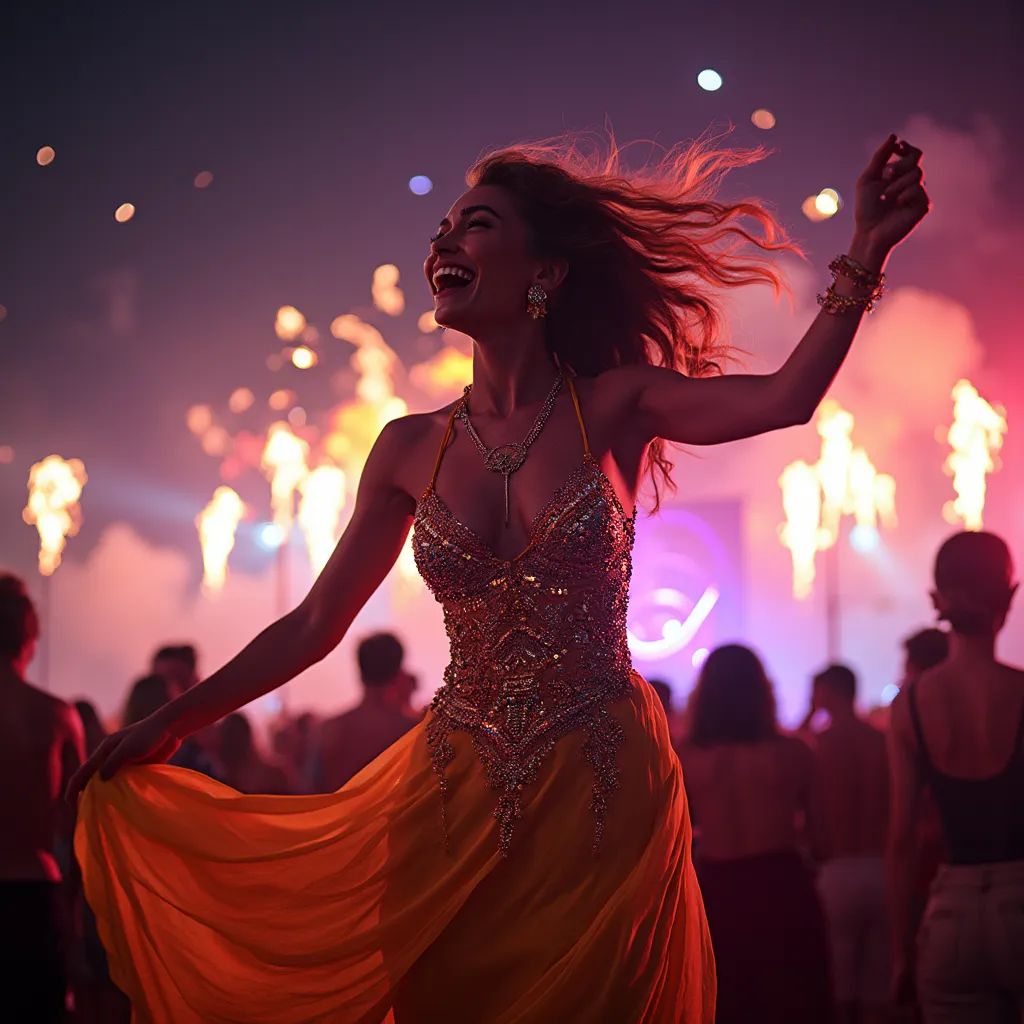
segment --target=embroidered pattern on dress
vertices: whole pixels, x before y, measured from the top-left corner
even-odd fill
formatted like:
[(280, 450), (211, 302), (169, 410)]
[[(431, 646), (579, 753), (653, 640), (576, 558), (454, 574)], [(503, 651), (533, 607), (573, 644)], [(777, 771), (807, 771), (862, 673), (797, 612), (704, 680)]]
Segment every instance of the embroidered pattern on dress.
[(445, 838), (448, 842), (447, 805), (450, 795), (446, 771), (455, 754), (449, 737), (456, 730), (468, 732), (490, 787), (497, 793), (498, 847), (507, 856), (522, 809), (522, 796), (559, 739), (577, 729), (585, 732), (583, 752), (593, 771), (594, 849), (600, 846), (608, 803), (619, 782), (616, 754), (623, 740), (622, 728), (608, 711), (609, 703), (626, 695), (632, 684), (625, 621), (636, 515), (627, 518), (611, 485), (589, 452), (532, 523), (528, 547), (513, 559), (501, 559), (459, 521), (430, 486), (418, 506), (413, 529), (413, 551), (421, 575), (442, 607), (452, 656), (434, 700), (426, 732), (433, 768), (439, 780)]

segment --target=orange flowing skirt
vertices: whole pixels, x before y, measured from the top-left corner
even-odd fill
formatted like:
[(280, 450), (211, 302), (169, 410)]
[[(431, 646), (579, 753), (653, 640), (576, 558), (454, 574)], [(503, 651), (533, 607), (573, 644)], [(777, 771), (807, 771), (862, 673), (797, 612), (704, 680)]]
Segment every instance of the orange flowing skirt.
[(442, 1020), (471, 1024), (589, 1024), (712, 1024), (716, 981), (710, 939), (690, 854), (690, 826), (679, 764), (671, 748), (665, 716), (651, 687), (636, 673), (631, 694), (609, 707), (626, 732), (618, 757), (622, 785), (609, 800), (605, 835), (598, 853), (593, 853), (592, 778), (579, 731), (559, 740), (526, 795), (508, 858), (500, 856), (493, 812), (496, 803), (467, 734), (451, 734), (457, 756), (448, 768), (450, 851), (443, 846), (438, 785), (428, 754), (424, 725), (417, 726), (334, 794), (304, 796), (245, 795), (189, 770), (160, 765), (127, 768), (109, 782), (91, 781), (82, 798), (75, 841), (87, 896), (109, 955), (111, 976), (132, 1000), (135, 1021), (162, 1024), (310, 1024), (420, 1024)]

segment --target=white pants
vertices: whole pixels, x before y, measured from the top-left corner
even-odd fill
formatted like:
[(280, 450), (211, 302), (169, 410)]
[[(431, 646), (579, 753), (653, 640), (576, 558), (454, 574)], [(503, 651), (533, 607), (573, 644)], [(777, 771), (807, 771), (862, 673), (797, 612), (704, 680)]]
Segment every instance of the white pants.
[(835, 993), (837, 1001), (865, 1005), (882, 1005), (888, 1001), (892, 964), (887, 907), (887, 883), (884, 857), (841, 857), (824, 863), (819, 872), (818, 883), (830, 933)]
[(917, 980), (919, 998), (927, 1024), (1017, 1024), (1024, 1021), (1024, 860), (988, 865), (943, 867), (935, 880), (918, 937)]

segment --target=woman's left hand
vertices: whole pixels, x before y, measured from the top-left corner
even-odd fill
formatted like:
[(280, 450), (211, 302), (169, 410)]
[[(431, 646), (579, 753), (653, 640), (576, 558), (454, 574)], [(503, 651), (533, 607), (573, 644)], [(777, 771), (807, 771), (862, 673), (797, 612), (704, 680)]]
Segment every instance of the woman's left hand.
[[(922, 151), (892, 134), (875, 153), (856, 183), (855, 231), (871, 239), (872, 244), (887, 251), (905, 239), (930, 210), (930, 200), (924, 188), (923, 170), (920, 165)], [(897, 159), (889, 162), (894, 155)]]

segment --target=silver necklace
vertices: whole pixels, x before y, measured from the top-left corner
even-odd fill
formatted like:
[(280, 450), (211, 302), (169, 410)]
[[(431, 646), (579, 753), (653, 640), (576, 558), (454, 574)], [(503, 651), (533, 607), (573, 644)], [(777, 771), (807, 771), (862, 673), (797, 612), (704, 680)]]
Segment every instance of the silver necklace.
[(533, 425), (522, 442), (509, 442), (489, 449), (484, 443), (469, 419), (468, 401), (472, 385), (465, 386), (463, 396), (456, 417), (464, 423), (468, 433), (483, 457), (486, 470), (504, 475), (505, 518), (503, 523), (507, 528), (510, 522), (509, 499), (509, 477), (524, 464), (529, 448), (537, 438), (550, 415), (562, 385), (563, 378), (560, 371)]

